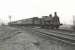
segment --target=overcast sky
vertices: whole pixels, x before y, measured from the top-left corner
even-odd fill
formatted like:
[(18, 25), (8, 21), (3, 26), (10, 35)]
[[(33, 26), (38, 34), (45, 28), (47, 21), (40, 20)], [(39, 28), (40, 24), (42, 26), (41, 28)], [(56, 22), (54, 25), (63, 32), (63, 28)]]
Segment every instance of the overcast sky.
[(58, 17), (59, 16), (62, 23), (71, 24), (72, 24), (72, 19), (75, 14), (75, 1), (73, 0), (0, 0), (0, 17), (1, 21), (8, 23), (6, 22), (10, 21), (8, 20), (8, 16), (12, 15), (10, 16), (12, 16), (12, 21), (17, 20), (19, 20), (25, 18), (29, 18), (35, 16), (41, 17), (42, 16), (51, 14), (54, 15), (53, 12), (57, 11), (56, 12), (58, 13)]

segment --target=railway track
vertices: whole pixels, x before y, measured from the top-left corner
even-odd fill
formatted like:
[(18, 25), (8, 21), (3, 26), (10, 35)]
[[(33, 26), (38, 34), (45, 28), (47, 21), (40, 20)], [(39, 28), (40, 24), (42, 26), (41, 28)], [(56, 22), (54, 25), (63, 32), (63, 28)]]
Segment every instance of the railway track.
[(41, 29), (33, 29), (32, 27), (32, 31), (35, 30), (35, 32), (41, 33), (39, 34), (45, 36), (52, 38), (66, 43), (73, 44), (75, 45), (75, 34), (69, 34), (65, 32), (66, 33), (61, 32), (49, 31), (48, 31)]
[[(34, 33), (40, 34), (40, 36), (48, 37), (48, 38), (51, 38), (56, 40), (64, 42), (64, 43), (72, 44), (72, 45), (75, 45), (75, 34), (74, 33), (71, 33), (69, 32), (67, 33), (68, 32), (58, 31), (56, 30), (56, 31), (55, 30), (47, 30), (47, 29), (32, 28), (32, 27), (28, 27), (28, 32), (29, 30)], [(24, 27), (21, 27), (21, 29), (23, 29), (24, 30), (25, 29)], [(27, 28), (27, 27), (26, 27)]]
[(59, 32), (57, 34), (69, 35), (75, 36), (75, 32), (71, 32), (67, 31), (63, 30), (65, 31), (60, 30), (62, 31), (58, 30), (53, 30), (49, 29), (51, 30), (46, 29), (42, 29), (42, 30), (46, 30), (48, 32)]

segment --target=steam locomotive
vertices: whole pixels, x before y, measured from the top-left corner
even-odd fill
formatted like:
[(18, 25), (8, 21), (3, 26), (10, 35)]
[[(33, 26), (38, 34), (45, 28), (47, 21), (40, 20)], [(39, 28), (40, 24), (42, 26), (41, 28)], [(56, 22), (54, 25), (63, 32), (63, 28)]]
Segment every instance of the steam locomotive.
[(57, 29), (62, 25), (60, 22), (58, 15), (57, 17), (57, 12), (54, 12), (54, 16), (53, 18), (51, 13), (49, 16), (42, 16), (42, 18), (35, 17), (26, 19), (21, 20), (14, 22), (9, 23), (9, 25), (14, 26), (26, 26), (39, 27), (44, 28)]

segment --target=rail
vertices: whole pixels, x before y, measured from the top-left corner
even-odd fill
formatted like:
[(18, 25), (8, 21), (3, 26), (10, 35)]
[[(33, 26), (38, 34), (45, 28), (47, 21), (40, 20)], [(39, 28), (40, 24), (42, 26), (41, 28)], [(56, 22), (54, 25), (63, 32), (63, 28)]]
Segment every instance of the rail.
[(64, 34), (61, 32), (62, 33), (57, 32), (53, 32), (53, 31), (48, 32), (44, 30), (40, 29), (33, 29), (32, 27), (32, 32), (34, 30), (36, 32), (40, 33), (40, 34), (54, 39), (67, 43), (71, 44), (75, 44), (75, 35), (72, 35)]
[(74, 33), (70, 34), (69, 32), (69, 34), (65, 32), (65, 33), (60, 31), (56, 31), (50, 30), (51, 31), (48, 30), (35, 28), (29, 27), (20, 27), (23, 31), (25, 28), (31, 31), (32, 32), (36, 33), (36, 32), (42, 36), (46, 36), (46, 37), (54, 39), (59, 41), (63, 41), (62, 42), (70, 44), (75, 45), (75, 34)]

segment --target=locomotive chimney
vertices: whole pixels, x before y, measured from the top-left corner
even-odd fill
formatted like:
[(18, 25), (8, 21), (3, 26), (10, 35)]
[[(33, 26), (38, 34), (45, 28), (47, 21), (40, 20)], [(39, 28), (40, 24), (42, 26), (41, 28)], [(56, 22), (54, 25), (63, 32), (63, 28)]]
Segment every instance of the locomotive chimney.
[(54, 12), (54, 16), (56, 17), (57, 16), (57, 12)]

